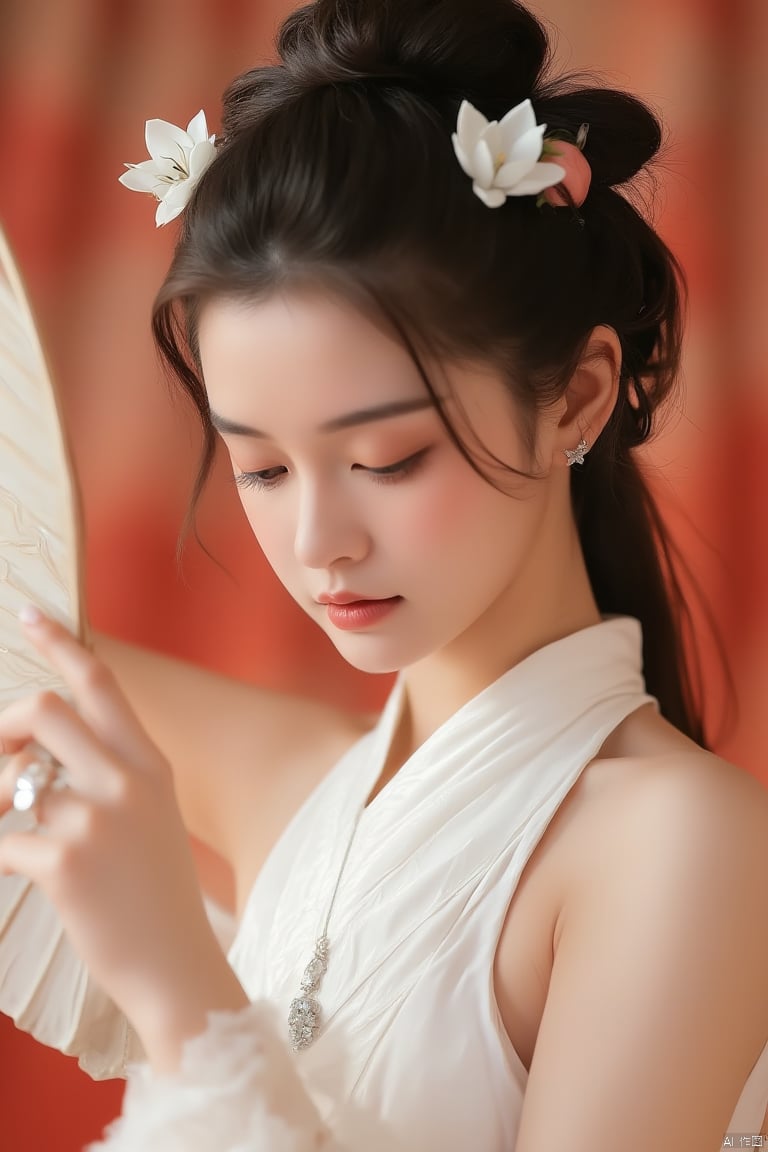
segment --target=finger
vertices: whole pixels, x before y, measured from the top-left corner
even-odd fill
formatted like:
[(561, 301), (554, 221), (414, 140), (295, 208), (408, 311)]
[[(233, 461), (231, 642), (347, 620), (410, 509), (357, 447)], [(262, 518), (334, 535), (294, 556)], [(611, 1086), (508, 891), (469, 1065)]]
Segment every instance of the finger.
[(67, 786), (63, 787), (54, 784), (41, 790), (34, 807), (34, 811), (38, 826), (44, 835), (55, 836), (59, 841), (73, 843), (84, 839), (94, 822), (94, 802)]
[(54, 839), (40, 835), (35, 831), (16, 833), (9, 833), (0, 838), (0, 875), (19, 874), (45, 889), (51, 878), (55, 876), (60, 856), (60, 847)]
[[(7, 759), (13, 754), (21, 750), (23, 744), (19, 741), (11, 741), (9, 738), (4, 740), (0, 737), (0, 770), (1, 772)], [(4, 709), (0, 714), (1, 717), (7, 709)]]
[[(13, 702), (0, 716), (0, 738), (27, 745), (34, 741), (66, 768), (68, 776), (74, 786), (86, 794), (108, 798), (114, 796), (124, 774), (112, 748), (106, 746), (71, 706), (54, 692), (45, 692)], [(35, 758), (34, 749), (30, 749), (30, 760)]]
[[(4, 739), (0, 735), (0, 770), (1, 772), (7, 758), (22, 751), (25, 745), (24, 741), (20, 739), (12, 739), (8, 737)], [(14, 707), (15, 703), (7, 706), (0, 713), (0, 718), (10, 709)]]
[(0, 816), (11, 809), (17, 780), (29, 765), (42, 759), (48, 754), (43, 750), (36, 750), (34, 746), (28, 746), (22, 751), (8, 758), (0, 770)]
[[(83, 837), (92, 821), (93, 800), (85, 797), (71, 788), (62, 769), (57, 766), (49, 783), (38, 789), (35, 800), (29, 811), (37, 828), (44, 828), (46, 834), (52, 834), (62, 839), (76, 840)], [(0, 776), (0, 816), (13, 807), (13, 797), (17, 780), (31, 765), (40, 761), (26, 752), (14, 758)]]
[[(78, 712), (101, 740), (110, 746), (118, 755), (137, 767), (142, 767), (157, 752), (125, 697), (110, 669), (93, 653), (88, 650), (62, 625), (41, 613), (31, 605), (20, 619), (28, 638), (67, 684)], [(32, 611), (38, 615), (36, 620), (32, 618)], [(5, 735), (2, 731), (0, 716), (0, 735)]]

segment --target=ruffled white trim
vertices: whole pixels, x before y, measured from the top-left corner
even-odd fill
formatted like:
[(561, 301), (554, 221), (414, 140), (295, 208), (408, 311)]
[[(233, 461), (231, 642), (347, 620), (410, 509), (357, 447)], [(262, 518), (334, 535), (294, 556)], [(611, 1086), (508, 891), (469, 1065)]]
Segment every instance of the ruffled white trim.
[[(354, 1152), (348, 1144), (341, 1143), (330, 1115), (342, 1113), (331, 1102), (314, 1099), (303, 1080), (296, 1060), (278, 1032), (279, 1022), (274, 1004), (261, 1000), (237, 1012), (216, 1012), (209, 1014), (207, 1030), (185, 1044), (179, 1073), (173, 1077), (156, 1075), (145, 1065), (130, 1069), (122, 1116), (108, 1128), (103, 1141), (91, 1146), (84, 1152)], [(355, 1152), (396, 1152), (393, 1139), (373, 1117), (362, 1126), (359, 1112), (354, 1120)]]

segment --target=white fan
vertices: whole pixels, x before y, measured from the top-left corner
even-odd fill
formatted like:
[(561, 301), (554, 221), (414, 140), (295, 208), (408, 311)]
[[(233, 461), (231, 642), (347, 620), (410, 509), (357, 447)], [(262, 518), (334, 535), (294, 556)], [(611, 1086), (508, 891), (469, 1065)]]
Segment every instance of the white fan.
[(47, 688), (61, 688), (24, 636), (16, 617), (21, 604), (30, 600), (89, 643), (81, 567), (82, 543), (80, 495), (58, 402), (23, 287), (5, 237), (0, 229), (0, 710), (18, 696)]
[[(84, 603), (80, 495), (57, 399), (23, 288), (4, 236), (0, 229), (0, 711), (18, 697), (48, 689), (68, 698), (67, 687), (26, 641), (16, 615), (22, 604), (29, 600), (65, 625), (90, 647), (91, 640)], [(125, 1017), (92, 981), (67, 941), (56, 912), (44, 895), (21, 876), (0, 877), (0, 1010), (43, 1043), (78, 1057), (82, 1067), (96, 1078), (121, 1075), (127, 1057), (135, 1055)], [(0, 832), (30, 827), (30, 814), (11, 811), (0, 819)]]

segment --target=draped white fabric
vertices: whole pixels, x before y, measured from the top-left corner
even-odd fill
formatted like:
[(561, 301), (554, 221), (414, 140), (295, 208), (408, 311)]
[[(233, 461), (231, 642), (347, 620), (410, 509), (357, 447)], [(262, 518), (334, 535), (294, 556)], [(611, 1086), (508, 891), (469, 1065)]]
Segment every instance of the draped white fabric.
[[(528, 1073), (501, 1026), (492, 990), (492, 961), (504, 917), (525, 864), (562, 801), (612, 729), (628, 714), (649, 701), (642, 677), (642, 636), (636, 620), (616, 617), (550, 644), (515, 666), (451, 717), (413, 756), (363, 813), (330, 925), (331, 957), (319, 997), (328, 1021), (323, 1036), (297, 1059), (310, 1085), (338, 1103), (334, 1131), (344, 1137), (346, 1102), (368, 1108), (390, 1123), (404, 1147), (508, 1152), (514, 1146)], [(402, 703), (402, 677), (395, 686), (377, 729), (354, 746), (303, 806), (273, 851), (255, 885), (230, 957), (251, 998), (267, 997), (278, 1005), (284, 1021), (321, 923), (356, 812), (379, 776)], [(768, 1060), (764, 1053), (733, 1116), (737, 1131), (757, 1131), (768, 1099)]]

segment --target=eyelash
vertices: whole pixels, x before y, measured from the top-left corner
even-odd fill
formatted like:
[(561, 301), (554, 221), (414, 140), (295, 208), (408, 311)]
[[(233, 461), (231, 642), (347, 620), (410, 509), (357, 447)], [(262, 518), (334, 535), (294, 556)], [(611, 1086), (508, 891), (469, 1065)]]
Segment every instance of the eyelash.
[[(423, 449), (411, 456), (394, 464), (382, 469), (365, 469), (375, 482), (381, 484), (391, 484), (396, 483), (412, 475), (423, 463), (430, 449)], [(276, 477), (268, 475), (279, 470), (276, 468), (261, 471), (240, 473), (234, 477), (237, 486), (248, 489), (269, 490), (276, 488), (283, 479), (285, 472)]]

